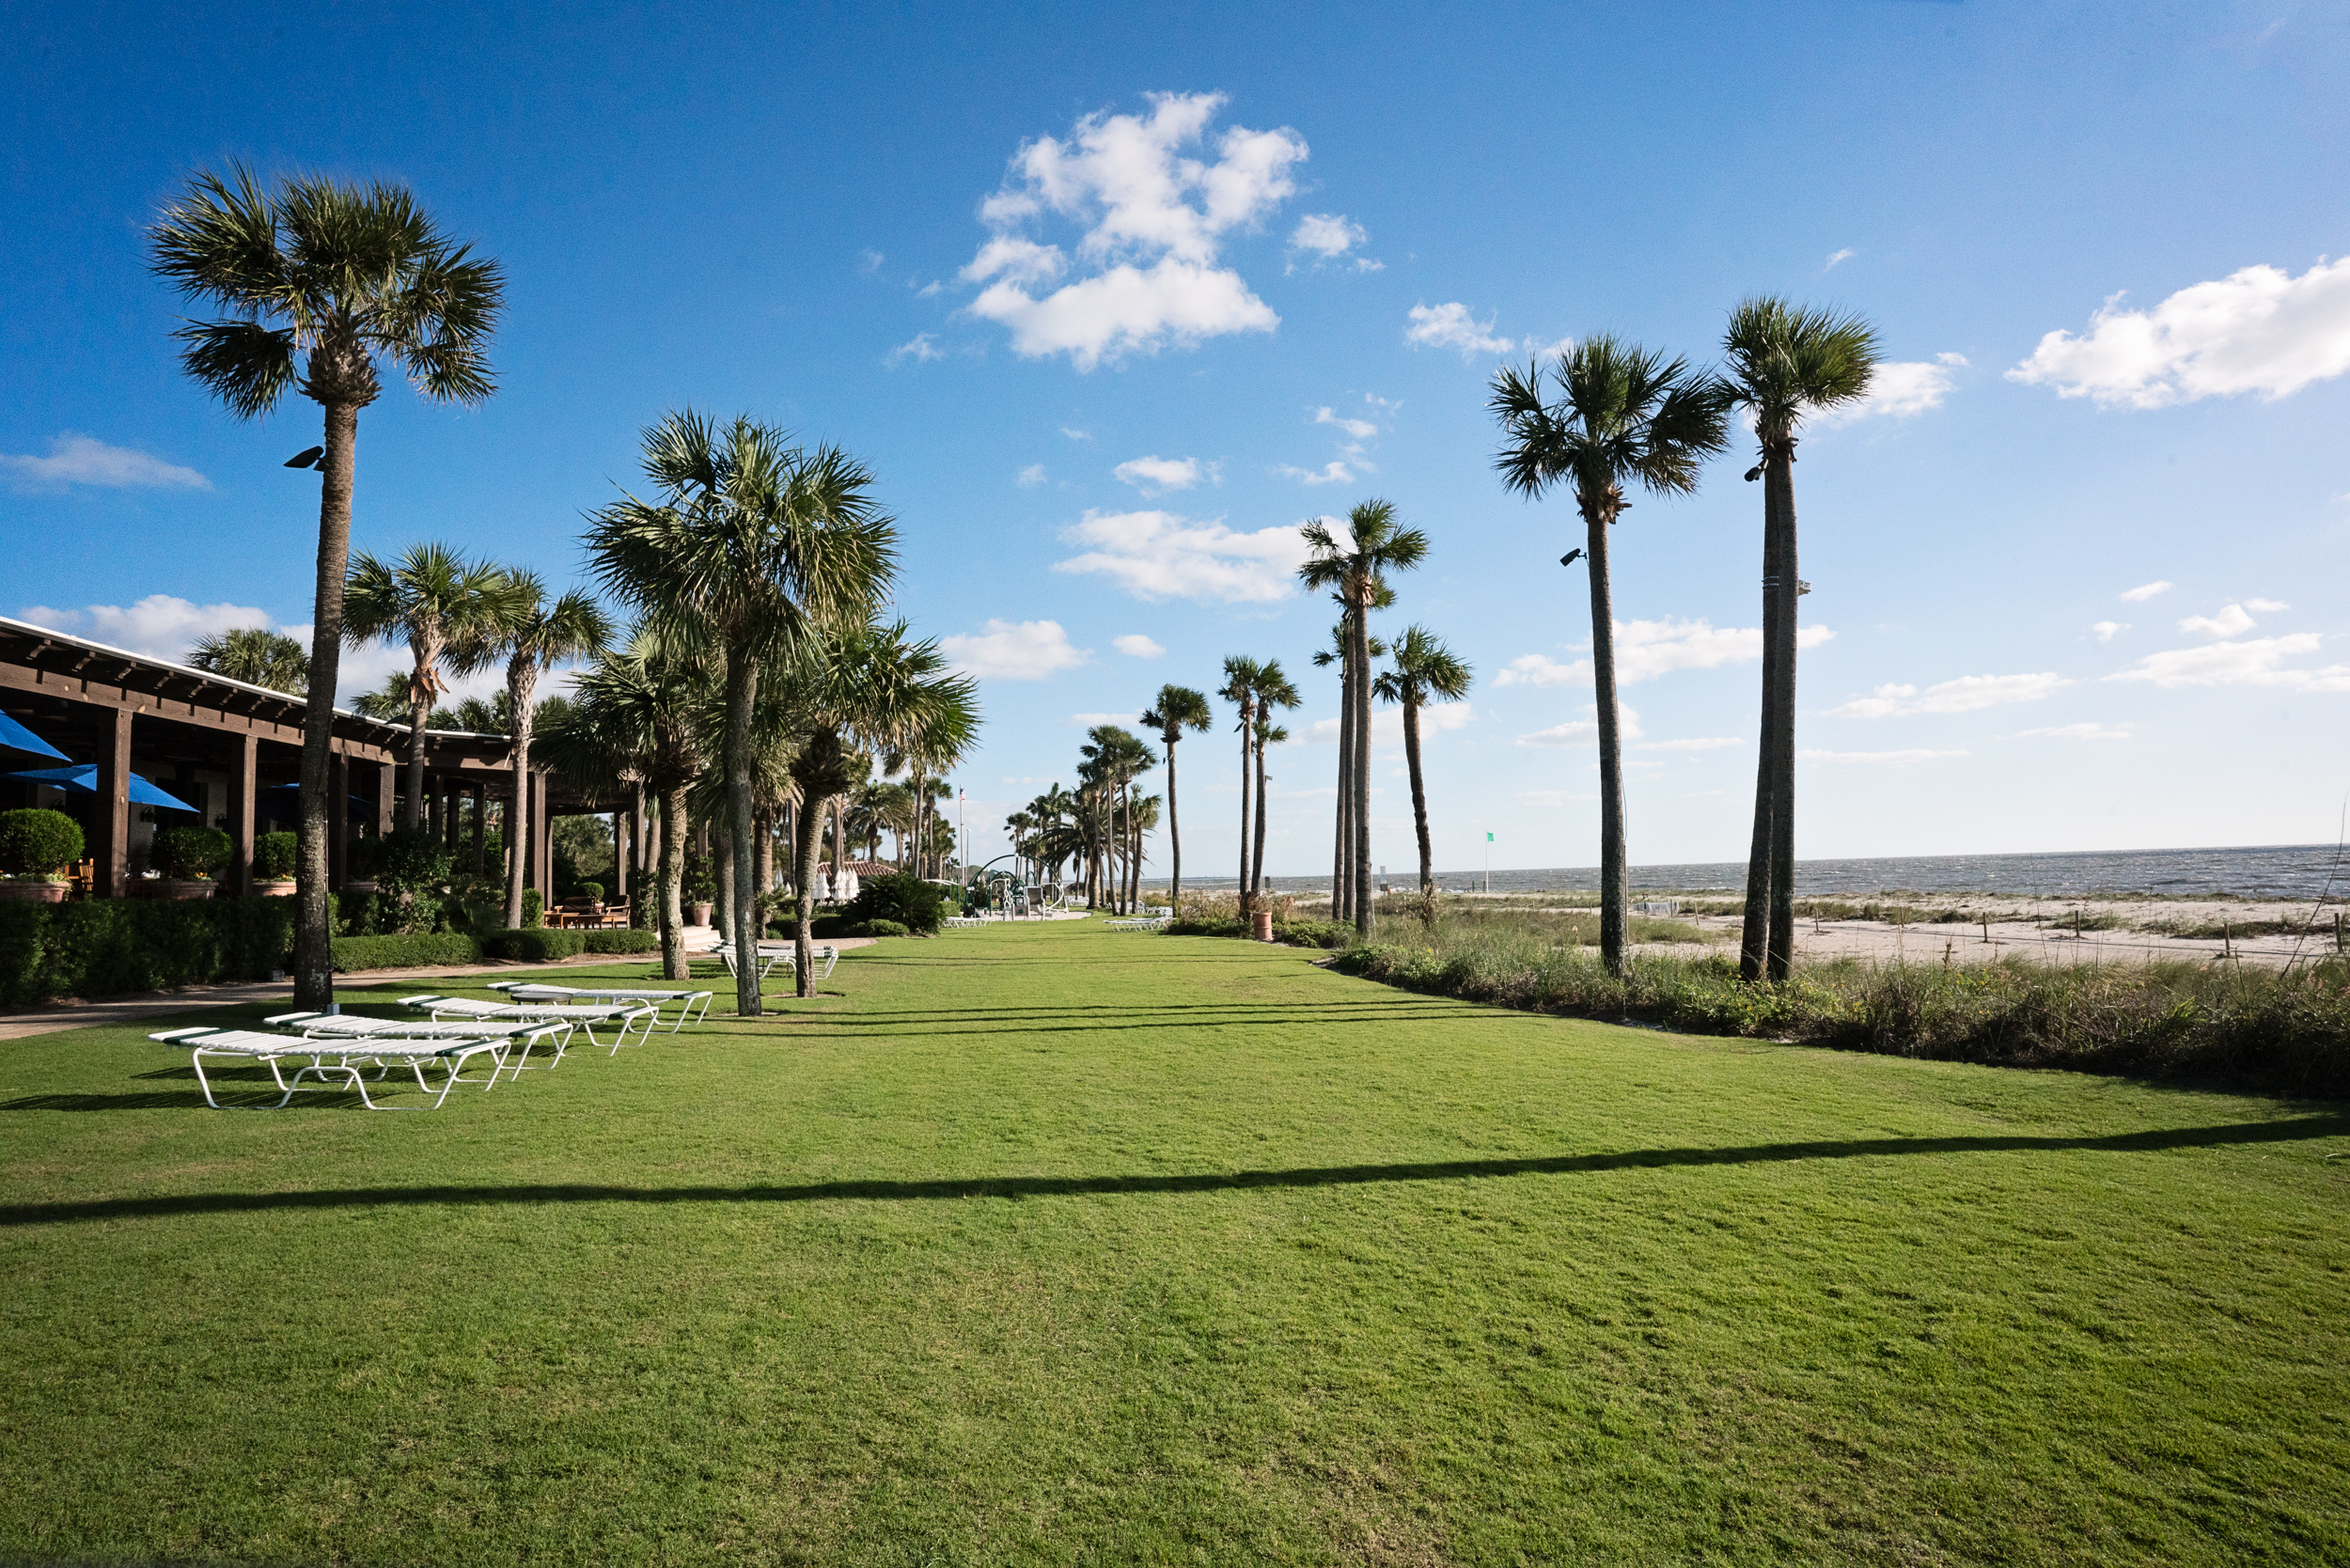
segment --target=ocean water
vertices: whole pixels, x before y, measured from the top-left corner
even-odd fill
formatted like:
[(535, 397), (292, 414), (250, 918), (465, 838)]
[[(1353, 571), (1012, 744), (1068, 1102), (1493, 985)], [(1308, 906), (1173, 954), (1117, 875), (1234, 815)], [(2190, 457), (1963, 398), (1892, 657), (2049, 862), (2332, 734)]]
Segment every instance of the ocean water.
[[(1855, 895), (1889, 891), (2003, 893), (2058, 897), (2094, 894), (2177, 897), (2221, 894), (2273, 900), (2315, 900), (2330, 891), (2335, 898), (2350, 897), (2350, 854), (2335, 844), (2043, 854), (1798, 860), (1794, 869), (1799, 895)], [(1739, 862), (1634, 866), (1629, 877), (1635, 890), (1743, 892), (1746, 866)], [(1596, 891), (1597, 867), (1491, 870), (1490, 889), (1496, 892)], [(1439, 888), (1474, 892), (1489, 886), (1482, 870), (1437, 872)], [(1270, 877), (1268, 883), (1281, 892), (1327, 891), (1327, 874), (1318, 877)], [(1186, 885), (1206, 891), (1233, 888), (1235, 880), (1186, 876)], [(1390, 865), (1385, 882), (1401, 889), (1415, 880), (1413, 867)]]

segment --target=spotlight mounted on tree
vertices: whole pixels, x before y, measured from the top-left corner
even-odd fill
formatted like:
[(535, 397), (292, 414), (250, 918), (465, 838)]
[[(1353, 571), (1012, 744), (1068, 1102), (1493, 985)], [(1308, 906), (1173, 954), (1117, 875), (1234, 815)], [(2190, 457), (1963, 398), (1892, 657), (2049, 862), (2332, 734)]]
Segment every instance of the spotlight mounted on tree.
[(286, 461), (284, 466), (294, 469), (305, 469), (319, 465), (323, 453), (323, 447), (312, 447)]
[(1560, 557), (1559, 564), (1563, 567), (1570, 566), (1585, 553), (1582, 549), (1578, 548), (1569, 552)]

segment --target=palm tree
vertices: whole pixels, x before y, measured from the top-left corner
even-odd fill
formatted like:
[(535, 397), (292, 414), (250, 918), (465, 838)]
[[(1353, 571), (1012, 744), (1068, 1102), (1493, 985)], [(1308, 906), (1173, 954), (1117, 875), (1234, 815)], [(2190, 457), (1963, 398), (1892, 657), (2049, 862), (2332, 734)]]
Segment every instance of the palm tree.
[[(515, 795), (509, 833), (514, 846), (526, 845), (530, 822), (525, 810), (537, 707), (533, 697), (539, 677), (558, 663), (591, 656), (604, 647), (614, 634), (609, 619), (589, 594), (573, 588), (549, 604), (546, 585), (539, 574), (525, 568), (504, 570), (494, 617), (474, 634), (487, 657), (507, 656), (506, 690)], [(526, 854), (519, 849), (509, 856), (506, 921), (509, 928), (521, 926)]]
[(1272, 721), (1276, 710), (1296, 707), (1301, 699), (1299, 692), (1281, 668), (1278, 660), (1268, 660), (1260, 668), (1255, 685), (1256, 812), (1249, 905), (1252, 910), (1262, 894), (1264, 851), (1269, 797), (1266, 765), (1267, 746), (1287, 742), (1290, 731)]
[[(352, 710), (363, 715), (384, 722), (409, 724), (414, 719), (411, 703), (412, 681), (410, 674), (395, 671), (386, 677), (383, 684), (375, 690), (361, 693), (351, 701)], [(428, 710), (425, 722), (430, 726), (431, 711)]]
[[(862, 625), (894, 571), (895, 523), (874, 503), (870, 470), (837, 448), (799, 449), (777, 429), (740, 416), (724, 428), (689, 409), (669, 415), (643, 433), (643, 471), (661, 497), (650, 504), (627, 495), (593, 515), (587, 543), (593, 568), (607, 588), (667, 624), (710, 645), (725, 658), (727, 831), (738, 867), (753, 863), (752, 730), (761, 663), (770, 655), (829, 626)], [(752, 1017), (762, 1011), (756, 964), (737, 965), (738, 1012)], [(754, 930), (750, 877), (737, 877), (728, 930)]]
[(243, 419), (267, 415), (296, 388), (323, 409), (323, 446), (310, 453), (322, 476), (308, 689), (320, 698), (306, 705), (301, 770), (294, 1005), (322, 1011), (333, 996), (328, 877), (333, 709), (343, 628), (342, 600), (350, 534), (358, 413), (380, 396), (379, 359), (398, 363), (419, 393), (434, 400), (475, 405), (495, 389), (485, 351), (502, 301), (502, 269), (444, 237), (404, 187), (382, 183), (363, 188), (311, 177), (288, 178), (270, 193), (243, 166), (232, 165), (227, 177), (197, 173), (151, 230), (150, 266), (186, 295), (227, 310), (227, 319), (188, 322), (176, 331), (183, 369)]
[(352, 560), (344, 588), (344, 639), (352, 648), (376, 640), (407, 640), (414, 659), (406, 691), (409, 728), (407, 782), (400, 825), (413, 831), (422, 819), (427, 723), (436, 701), (448, 691), (439, 666), (445, 654), (455, 672), (466, 675), (489, 658), (488, 631), (508, 615), (509, 576), (485, 560), (467, 558), (442, 543), (415, 544), (394, 564), (362, 550)]
[(1783, 981), (1789, 973), (1793, 945), (1794, 698), (1800, 584), (1792, 472), (1797, 428), (1809, 413), (1865, 397), (1880, 354), (1875, 330), (1860, 317), (1796, 306), (1783, 298), (1768, 296), (1746, 299), (1732, 311), (1724, 344), (1735, 402), (1752, 415), (1761, 458), (1745, 478), (1764, 480), (1763, 643), (1762, 740), (1741, 946), (1741, 977)]
[(842, 631), (820, 631), (794, 640), (771, 656), (776, 722), (798, 741), (790, 771), (803, 805), (795, 819), (796, 953), (797, 995), (814, 996), (812, 960), (813, 883), (822, 815), (817, 804), (846, 792), (856, 780), (852, 745), (938, 755), (962, 752), (971, 745), (979, 725), (975, 682), (951, 672), (935, 640), (911, 641), (904, 621), (885, 625), (867, 623)]
[(1170, 907), (1179, 905), (1181, 891), (1181, 857), (1176, 790), (1176, 748), (1183, 731), (1205, 732), (1212, 725), (1213, 715), (1206, 697), (1194, 689), (1165, 683), (1139, 721), (1144, 727), (1157, 729), (1165, 748), (1167, 777), (1166, 808), (1170, 847), (1171, 872)]
[(1246, 655), (1230, 655), (1222, 661), (1226, 682), (1216, 695), (1239, 706), (1239, 718), (1236, 726), (1241, 737), (1241, 802), (1238, 901), (1240, 916), (1245, 922), (1250, 915), (1250, 838), (1251, 768), (1256, 713), (1256, 692), (1263, 671), (1262, 664)]
[(697, 735), (697, 713), (711, 703), (708, 664), (692, 646), (680, 646), (640, 626), (622, 649), (602, 654), (581, 673), (575, 684), (571, 729), (587, 729), (599, 738), (599, 745), (625, 760), (623, 771), (639, 779), (658, 805), (660, 821), (657, 878), (665, 978), (680, 981), (690, 977), (683, 943), (682, 884), (685, 867), (689, 788), (704, 768), (704, 752)]
[(1081, 775), (1092, 787), (1094, 823), (1089, 883), (1089, 897), (1097, 898), (1106, 890), (1114, 913), (1123, 901), (1123, 884), (1114, 859), (1124, 838), (1118, 817), (1126, 787), (1136, 775), (1157, 764), (1159, 760), (1140, 739), (1119, 726), (1096, 726), (1089, 730), (1088, 743), (1081, 747)]
[(203, 635), (193, 644), (187, 662), (192, 667), (243, 682), (300, 697), (307, 691), (308, 660), (295, 638), (261, 628), (235, 628), (223, 633)]
[(1607, 335), (1598, 335), (1563, 353), (1550, 371), (1561, 399), (1545, 405), (1539, 367), (1503, 369), (1493, 381), (1489, 406), (1501, 422), (1506, 442), (1496, 462), (1509, 488), (1533, 499), (1558, 481), (1571, 482), (1586, 531), (1602, 796), (1601, 944), (1604, 962), (1614, 975), (1627, 972), (1628, 889), (1607, 529), (1629, 505), (1622, 487), (1631, 479), (1658, 495), (1694, 493), (1702, 459), (1725, 447), (1731, 390), (1719, 380)]
[(1407, 629), (1395, 644), (1392, 666), (1379, 675), (1373, 684), (1373, 695), (1384, 702), (1402, 705), (1404, 745), (1412, 796), (1418, 857), (1420, 896), (1426, 908), (1433, 909), (1433, 858), (1425, 800), (1419, 726), (1419, 710), (1433, 698), (1457, 702), (1466, 696), (1473, 679), (1471, 667), (1449, 651), (1441, 641), (1424, 628), (1417, 625)]
[(1370, 687), (1369, 613), (1377, 606), (1388, 573), (1418, 567), (1429, 546), (1421, 529), (1398, 527), (1394, 505), (1380, 499), (1358, 503), (1349, 514), (1350, 544), (1342, 547), (1324, 522), (1318, 519), (1304, 525), (1300, 532), (1311, 554), (1298, 575), (1308, 588), (1334, 589), (1346, 608), (1348, 642), (1341, 729), (1352, 736), (1353, 763), (1348, 794), (1353, 831), (1351, 912), (1358, 933), (1368, 937), (1371, 928), (1369, 811)]
[(1024, 886), (1029, 882), (1028, 866), (1030, 862), (1029, 839), (1038, 824), (1037, 820), (1029, 811), (1023, 809), (1008, 815), (1003, 823), (1012, 845), (1015, 861), (1015, 872)]
[[(1355, 762), (1354, 727), (1342, 717), (1339, 744), (1339, 768), (1330, 918), (1339, 921), (1351, 920), (1354, 886), (1351, 870), (1353, 863), (1353, 780)], [(1348, 617), (1342, 608), (1341, 619), (1333, 628), (1331, 646), (1310, 656), (1317, 668), (1338, 664), (1341, 666), (1341, 715), (1352, 713), (1348, 700), (1349, 686), (1344, 674), (1348, 661)], [(1371, 636), (1366, 648), (1371, 658), (1386, 657), (1389, 648), (1382, 638)], [(1395, 599), (1392, 589), (1382, 584), (1371, 608), (1388, 608)], [(1341, 596), (1334, 594), (1333, 599), (1344, 604)]]

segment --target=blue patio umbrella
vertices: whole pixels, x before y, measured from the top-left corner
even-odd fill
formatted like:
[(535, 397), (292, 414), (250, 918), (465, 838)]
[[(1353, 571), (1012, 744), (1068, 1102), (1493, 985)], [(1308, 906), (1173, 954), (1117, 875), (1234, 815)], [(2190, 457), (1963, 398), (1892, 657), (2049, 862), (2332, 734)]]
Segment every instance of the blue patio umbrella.
[[(59, 768), (22, 771), (0, 776), (12, 779), (53, 785), (72, 793), (95, 795), (99, 792), (96, 782), (97, 767), (94, 763)], [(163, 791), (140, 776), (132, 773), (129, 776), (128, 797), (132, 804), (192, 812), (196, 809)]]
[(24, 752), (36, 757), (70, 762), (70, 758), (4, 713), (0, 713), (0, 749)]

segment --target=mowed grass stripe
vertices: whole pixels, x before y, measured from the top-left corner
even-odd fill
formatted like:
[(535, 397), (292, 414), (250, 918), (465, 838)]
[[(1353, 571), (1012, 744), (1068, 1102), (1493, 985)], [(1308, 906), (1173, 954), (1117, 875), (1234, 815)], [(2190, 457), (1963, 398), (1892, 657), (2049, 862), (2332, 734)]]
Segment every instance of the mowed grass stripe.
[[(368, 1116), (323, 1097), (272, 1115), (203, 1111), (183, 1058), (129, 1028), (42, 1037), (0, 1047), (0, 1293), (10, 1332), (0, 1377), (0, 1556), (114, 1560), (745, 1562), (1767, 1560), (2295, 1562), (2339, 1556), (2349, 1534), (2342, 1299), (2350, 1263), (2350, 1120), (2337, 1107), (1671, 1035), (1470, 1007), (1326, 974), (1294, 950), (1060, 926), (964, 933), (845, 954), (822, 997), (530, 1074), (428, 1116)], [(343, 994), (363, 1009), (426, 987)]]

